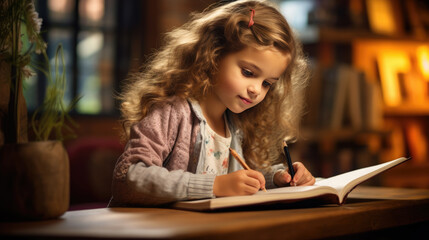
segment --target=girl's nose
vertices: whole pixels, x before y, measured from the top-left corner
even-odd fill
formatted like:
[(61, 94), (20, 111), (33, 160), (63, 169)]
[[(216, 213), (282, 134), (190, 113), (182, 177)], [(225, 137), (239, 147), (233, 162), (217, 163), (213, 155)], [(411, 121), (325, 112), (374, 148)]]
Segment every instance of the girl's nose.
[(259, 84), (255, 83), (256, 84), (252, 84), (248, 87), (248, 91), (249, 97), (254, 98), (258, 96), (260, 94), (261, 90), (261, 86)]

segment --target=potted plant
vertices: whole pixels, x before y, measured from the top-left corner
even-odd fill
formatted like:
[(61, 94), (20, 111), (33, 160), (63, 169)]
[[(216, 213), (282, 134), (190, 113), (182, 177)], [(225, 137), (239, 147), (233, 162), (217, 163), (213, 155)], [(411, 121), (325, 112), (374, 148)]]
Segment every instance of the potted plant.
[[(68, 114), (78, 100), (73, 101), (66, 107), (63, 101), (65, 86), (65, 69), (61, 45), (57, 49), (55, 60), (55, 68), (51, 69), (46, 51), (46, 44), (40, 34), (41, 22), (35, 9), (33, 0), (2, 0), (0, 6), (0, 102), (0, 190), (2, 194), (0, 201), (0, 215), (2, 219), (11, 220), (37, 220), (55, 218), (60, 216), (69, 208), (69, 164), (68, 155), (62, 143), (64, 129), (70, 130), (73, 123)], [(30, 66), (46, 75), (48, 82), (45, 99), (42, 105), (35, 111), (31, 122), (27, 126), (27, 109), (23, 93), (23, 81), (32, 74)], [(42, 54), (45, 64), (38, 64), (31, 60), (34, 54)], [(30, 138), (26, 130), (33, 131), (34, 139)]]

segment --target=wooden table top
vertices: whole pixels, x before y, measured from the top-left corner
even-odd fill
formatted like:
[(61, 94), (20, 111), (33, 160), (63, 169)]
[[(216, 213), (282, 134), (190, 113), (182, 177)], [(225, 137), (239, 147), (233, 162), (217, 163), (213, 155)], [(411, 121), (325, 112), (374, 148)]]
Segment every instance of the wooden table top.
[(429, 224), (429, 190), (415, 189), (397, 189), (360, 186), (350, 194), (347, 202), (343, 205), (330, 205), (316, 206), (309, 204), (275, 205), (243, 208), (211, 212), (195, 212), (164, 208), (107, 208), (73, 211), (66, 212), (63, 216), (54, 220), (31, 222), (0, 222), (0, 236), (15, 237), (42, 238), (46, 237), (59, 238), (136, 239), (220, 239), (236, 239), (275, 238), (283, 235), (289, 239), (309, 239), (342, 236), (419, 223)]

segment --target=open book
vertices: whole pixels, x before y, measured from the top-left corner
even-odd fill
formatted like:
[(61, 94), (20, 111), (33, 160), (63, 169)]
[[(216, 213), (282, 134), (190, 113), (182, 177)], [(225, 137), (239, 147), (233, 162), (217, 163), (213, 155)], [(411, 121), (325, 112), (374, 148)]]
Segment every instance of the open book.
[(410, 159), (402, 157), (388, 162), (364, 168), (359, 169), (328, 178), (319, 180), (312, 186), (301, 186), (285, 187), (267, 190), (267, 192), (260, 191), (253, 195), (241, 196), (224, 197), (209, 199), (182, 201), (177, 202), (172, 206), (175, 208), (191, 210), (210, 210), (233, 207), (280, 202), (294, 202), (309, 199), (315, 199), (319, 198), (325, 202), (340, 204), (344, 202), (350, 192), (359, 184), (380, 173), (389, 169)]

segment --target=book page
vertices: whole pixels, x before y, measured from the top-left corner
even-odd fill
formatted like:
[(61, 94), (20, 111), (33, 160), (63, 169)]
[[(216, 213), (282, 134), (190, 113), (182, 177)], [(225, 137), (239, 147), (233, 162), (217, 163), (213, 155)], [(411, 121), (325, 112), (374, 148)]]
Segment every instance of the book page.
[[(326, 184), (325, 186), (319, 186), (315, 184), (316, 185), (310, 186), (297, 186), (285, 187), (281, 187), (273, 189), (267, 189), (267, 192), (261, 191), (258, 192), (253, 195), (258, 195), (277, 194), (295, 194), (299, 192), (308, 192), (313, 191), (316, 189), (321, 188), (325, 189), (326, 188)], [(333, 190), (332, 193), (335, 193), (335, 190)], [(330, 186), (327, 187), (331, 188)]]
[(314, 186), (306, 186), (286, 187), (274, 189), (268, 189), (267, 192), (261, 191), (258, 192), (253, 195), (239, 196), (223, 197), (208, 199), (185, 201), (180, 201), (174, 204), (174, 207), (182, 209), (195, 210), (216, 209), (221, 208), (239, 206), (243, 206), (262, 203), (294, 201), (303, 199), (312, 198), (329, 194), (336, 195), (336, 190), (328, 186)]
[(282, 202), (298, 200), (317, 197), (320, 196), (330, 194), (336, 195), (336, 190), (328, 186), (314, 186), (307, 186), (285, 187), (273, 189), (268, 189), (267, 192), (260, 191), (252, 195), (241, 196), (223, 197), (218, 198), (210, 199), (210, 208), (217, 208), (233, 206), (242, 206), (255, 204), (259, 203), (276, 202), (282, 201)]
[(312, 186), (297, 186), (268, 189), (267, 192), (260, 191), (253, 195), (239, 196), (223, 197), (208, 199), (184, 201), (180, 201), (174, 204), (174, 207), (184, 209), (194, 210), (215, 209), (228, 207), (241, 206), (263, 203), (276, 202), (282, 202), (298, 200), (321, 197), (321, 196), (338, 196), (338, 199), (335, 197), (335, 203), (341, 204), (345, 196), (358, 184), (382, 172), (407, 160), (407, 158), (399, 158), (399, 159), (373, 166), (356, 170), (325, 179), (317, 179), (316, 183)]
[(381, 172), (399, 164), (408, 159), (406, 158), (401, 158), (384, 163), (364, 168), (359, 169), (345, 173), (329, 178), (318, 181), (315, 185), (322, 186), (328, 186), (333, 188), (337, 190), (341, 200), (344, 196), (358, 184), (376, 175)]

